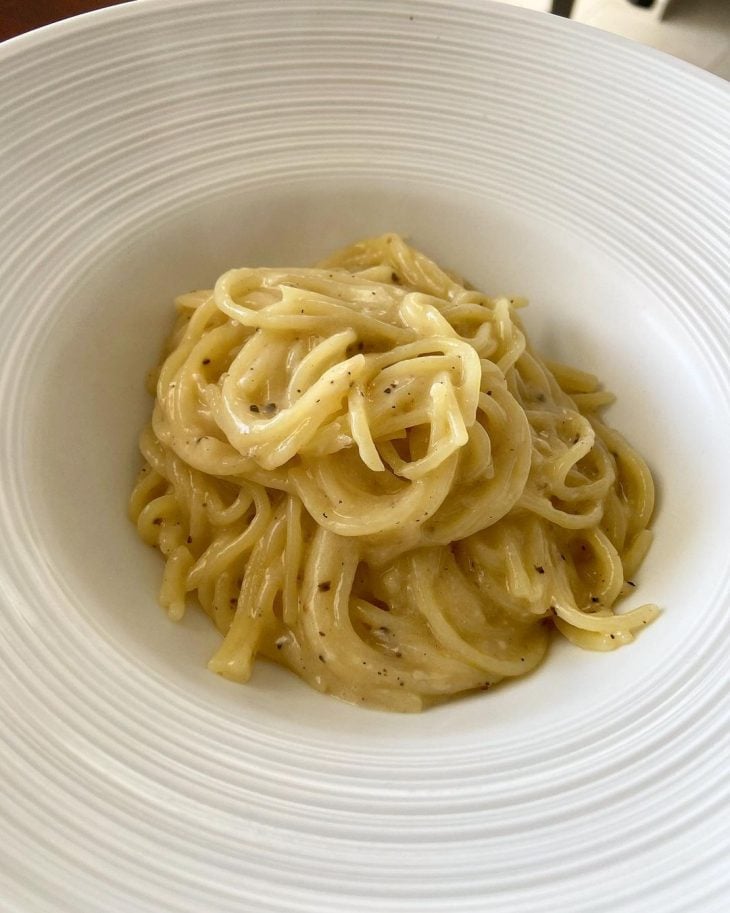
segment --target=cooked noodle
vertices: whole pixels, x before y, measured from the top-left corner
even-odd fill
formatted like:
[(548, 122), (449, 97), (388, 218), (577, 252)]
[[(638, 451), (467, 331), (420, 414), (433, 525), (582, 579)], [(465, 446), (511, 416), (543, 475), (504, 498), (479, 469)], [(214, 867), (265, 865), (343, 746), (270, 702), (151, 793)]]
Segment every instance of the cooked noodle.
[(528, 346), (512, 299), (489, 297), (462, 284), (394, 234), (354, 244), (312, 269), (236, 269), (222, 275), (213, 289), (177, 298), (178, 320), (150, 387), (157, 395), (151, 424), (140, 437), (144, 464), (129, 507), (143, 541), (160, 549), (166, 560), (160, 599), (172, 619), (179, 620), (192, 593), (224, 637), (209, 669), (238, 681), (248, 681), (257, 655), (286, 666), (318, 690), (358, 703), (406, 711), (529, 672), (543, 659), (553, 627), (579, 646), (606, 651), (626, 643), (659, 613), (651, 604), (615, 615), (614, 603), (633, 590), (632, 578), (649, 545), (654, 489), (645, 461), (596, 414), (611, 401), (592, 375), (541, 360)]

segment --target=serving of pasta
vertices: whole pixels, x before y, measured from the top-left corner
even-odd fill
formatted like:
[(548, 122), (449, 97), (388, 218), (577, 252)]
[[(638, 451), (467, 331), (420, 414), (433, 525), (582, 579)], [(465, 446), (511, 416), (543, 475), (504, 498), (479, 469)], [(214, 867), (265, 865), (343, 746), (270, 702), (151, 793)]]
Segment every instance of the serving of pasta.
[(286, 666), (316, 689), (359, 704), (407, 712), (526, 673), (540, 664), (555, 629), (578, 646), (606, 651), (627, 643), (659, 613), (651, 604), (616, 615), (615, 602), (633, 591), (632, 578), (650, 543), (654, 488), (646, 463), (598, 414), (612, 399), (593, 375), (542, 360), (531, 349), (516, 311), (524, 301), (490, 297), (469, 287), (393, 234), (355, 243), (312, 268), (234, 268), (220, 277), (213, 288), (177, 298), (177, 322), (149, 386), (156, 398), (151, 423), (140, 436), (144, 464), (131, 497), (130, 513), (144, 542), (160, 549), (166, 561), (159, 600), (172, 619), (180, 620), (192, 595), (224, 636), (209, 669), (235, 681), (248, 681), (257, 655)]

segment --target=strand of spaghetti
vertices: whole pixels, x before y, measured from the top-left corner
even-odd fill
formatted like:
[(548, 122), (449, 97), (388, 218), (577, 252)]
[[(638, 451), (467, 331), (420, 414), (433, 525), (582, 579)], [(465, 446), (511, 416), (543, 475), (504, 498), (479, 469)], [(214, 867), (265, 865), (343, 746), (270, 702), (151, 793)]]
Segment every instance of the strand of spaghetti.
[[(481, 671), (498, 679), (504, 676), (517, 675), (535, 666), (543, 654), (547, 637), (542, 638), (541, 648), (533, 649), (529, 643), (521, 643), (517, 649), (511, 643), (513, 658), (509, 659), (495, 654), (507, 652), (500, 644), (500, 638), (491, 639), (492, 654), (477, 648), (461, 637), (453, 625), (449, 623), (445, 613), (444, 587), (448, 590), (452, 599), (457, 594), (462, 600), (469, 597), (464, 587), (458, 587), (458, 574), (454, 571), (443, 573), (445, 566), (438, 564), (438, 557), (425, 550), (417, 553), (411, 558), (412, 568), (413, 594), (437, 641), (443, 649)], [(499, 632), (504, 637), (505, 631)]]
[(160, 604), (166, 609), (171, 620), (178, 621), (183, 617), (185, 610), (185, 580), (187, 572), (193, 559), (189, 551), (185, 546), (180, 545), (170, 555), (166, 563), (160, 594)]
[(365, 365), (364, 357), (357, 355), (328, 369), (295, 403), (269, 418), (257, 419), (258, 409), (252, 415), (249, 403), (248, 414), (239, 408), (234, 376), (227, 377), (219, 388), (212, 385), (207, 388), (207, 406), (230, 442), (242, 453), (254, 459), (265, 469), (274, 469), (283, 465), (295, 455), (299, 449), (312, 440), (327, 419), (335, 415), (341, 407), (342, 398), (347, 395), (352, 379), (360, 376)]
[(435, 662), (429, 664), (425, 655), (418, 664), (407, 661), (399, 649), (386, 652), (364, 642), (355, 629), (351, 620), (352, 587), (359, 558), (357, 546), (351, 539), (340, 543), (332, 534), (320, 528), (315, 535), (303, 582), (303, 597), (310, 610), (302, 616), (302, 631), (322, 655), (327, 670), (357, 683), (386, 690), (408, 688), (414, 693), (430, 695), (448, 692), (453, 685), (453, 676), (467, 677), (473, 687), (484, 681), (484, 676), (466, 664), (450, 661), (440, 650), (433, 654)]
[(286, 514), (286, 543), (284, 557), (283, 608), (283, 622), (291, 628), (295, 626), (300, 610), (300, 600), (298, 590), (298, 579), (304, 551), (304, 545), (302, 531), (302, 503), (300, 499), (292, 494), (287, 497)]
[(256, 543), (247, 566), (234, 619), (222, 644), (209, 662), (209, 669), (233, 680), (246, 682), (251, 674), (252, 664), (261, 636), (271, 621), (270, 616), (275, 598), (281, 587), (284, 574), (282, 556), (286, 538), (286, 503), (282, 502), (274, 513), (265, 534)]
[(214, 578), (242, 555), (253, 548), (270, 522), (271, 510), (269, 498), (265, 489), (257, 485), (251, 485), (250, 489), (255, 508), (253, 519), (240, 530), (235, 527), (226, 530), (216, 537), (190, 570), (185, 584), (188, 590), (194, 590), (204, 577)]
[(399, 488), (380, 494), (364, 471), (354, 476), (347, 463), (335, 456), (324, 457), (310, 464), (292, 468), (290, 474), (294, 487), (310, 514), (323, 527), (341, 536), (365, 536), (394, 531), (416, 522), (423, 523), (435, 513), (448, 495), (457, 468), (458, 454), (453, 454), (426, 477), (403, 484), (399, 479)]
[(623, 631), (632, 631), (650, 622), (660, 613), (656, 605), (648, 604), (619, 615), (599, 616), (585, 613), (579, 609), (566, 606), (557, 607), (556, 612), (561, 619), (570, 624), (576, 629), (607, 634)]

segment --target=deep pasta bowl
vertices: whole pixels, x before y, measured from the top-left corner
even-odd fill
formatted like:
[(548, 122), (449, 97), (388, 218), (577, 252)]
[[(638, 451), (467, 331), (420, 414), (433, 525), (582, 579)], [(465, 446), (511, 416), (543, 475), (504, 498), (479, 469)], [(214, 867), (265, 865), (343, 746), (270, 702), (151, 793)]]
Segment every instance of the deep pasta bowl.
[[(0, 515), (1, 720), (0, 897), (11, 911), (468, 911), (719, 911), (727, 906), (727, 686), (730, 391), (727, 244), (729, 122), (727, 85), (677, 61), (577, 25), (484, 2), (291, 2), (268, 5), (227, 0), (141, 0), (25, 35), (0, 47), (0, 95), (5, 127), (0, 159), (2, 472)], [(245, 686), (224, 680), (205, 668), (220, 638), (205, 617), (190, 611), (174, 626), (156, 604), (161, 564), (126, 519), (126, 502), (140, 463), (136, 439), (152, 407), (143, 385), (171, 323), (173, 296), (210, 285), (231, 266), (308, 265), (357, 238), (396, 231), (489, 294), (526, 296), (524, 322), (541, 353), (595, 373), (618, 397), (606, 416), (646, 457), (658, 482), (655, 541), (626, 606), (657, 602), (662, 616), (625, 649), (600, 655), (555, 642), (545, 663), (526, 679), (410, 716), (363, 710), (317, 693), (284, 671), (262, 663)]]

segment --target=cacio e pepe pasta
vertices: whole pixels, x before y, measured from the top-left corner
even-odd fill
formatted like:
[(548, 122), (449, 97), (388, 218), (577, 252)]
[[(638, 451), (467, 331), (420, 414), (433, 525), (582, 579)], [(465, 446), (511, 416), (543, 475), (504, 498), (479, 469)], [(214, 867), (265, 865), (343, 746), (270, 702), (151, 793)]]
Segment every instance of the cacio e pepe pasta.
[(516, 311), (524, 302), (473, 290), (393, 234), (356, 243), (310, 269), (234, 269), (221, 276), (213, 289), (177, 298), (177, 322), (150, 387), (156, 398), (151, 424), (140, 437), (145, 463), (131, 498), (130, 512), (144, 541), (160, 549), (166, 560), (160, 599), (172, 619), (180, 619), (192, 593), (224, 637), (209, 668), (234, 680), (247, 681), (257, 655), (284, 665), (319, 690), (362, 704), (406, 712), (531, 671), (541, 662), (554, 628), (579, 646), (606, 651), (626, 643), (659, 613), (652, 604), (615, 614), (650, 543), (654, 492), (651, 474), (641, 457), (598, 414), (612, 399), (592, 375), (541, 360), (530, 348)]

